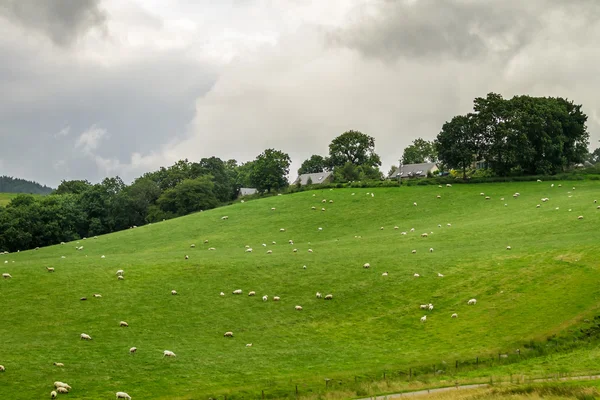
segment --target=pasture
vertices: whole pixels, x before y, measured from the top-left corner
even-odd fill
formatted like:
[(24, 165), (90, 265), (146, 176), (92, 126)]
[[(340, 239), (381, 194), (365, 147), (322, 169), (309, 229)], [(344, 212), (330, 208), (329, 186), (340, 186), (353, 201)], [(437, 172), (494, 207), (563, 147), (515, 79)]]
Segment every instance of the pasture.
[[(70, 399), (110, 399), (123, 390), (136, 399), (195, 399), (227, 394), (227, 398), (257, 398), (261, 391), (291, 395), (296, 384), (303, 390), (322, 385), (325, 378), (345, 380), (371, 372), (510, 351), (575, 326), (598, 313), (600, 292), (598, 239), (600, 184), (591, 182), (534, 182), (437, 187), (421, 186), (396, 188), (319, 190), (255, 200), (100, 237), (29, 251), (0, 256), (0, 273), (11, 273), (12, 279), (0, 279), (0, 362), (7, 370), (0, 373), (0, 398), (27, 399), (48, 397), (55, 380), (71, 384)], [(315, 292), (334, 295), (332, 300), (316, 299)], [(164, 349), (176, 353), (176, 358), (162, 358)], [(429, 312), (418, 307), (431, 302), (435, 308)], [(124, 280), (117, 280), (116, 270), (124, 269)], [(80, 340), (80, 333), (88, 333), (93, 341)], [(129, 327), (119, 327), (119, 321), (127, 321)], [(65, 367), (55, 367), (52, 362), (63, 362)], [(477, 305), (466, 305), (474, 297)], [(243, 295), (231, 294), (241, 288)], [(223, 335), (232, 330), (232, 339)]]
[(18, 195), (19, 194), (13, 193), (0, 193), (0, 207), (3, 207), (7, 205), (12, 199)]

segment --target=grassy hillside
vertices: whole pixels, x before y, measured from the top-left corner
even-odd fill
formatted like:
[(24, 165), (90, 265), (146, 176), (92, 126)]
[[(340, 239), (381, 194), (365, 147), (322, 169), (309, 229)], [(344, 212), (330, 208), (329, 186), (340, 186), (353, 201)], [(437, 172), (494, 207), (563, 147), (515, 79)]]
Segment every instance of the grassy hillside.
[(18, 195), (17, 193), (0, 193), (0, 207), (6, 206), (12, 199)]
[[(598, 236), (600, 213), (593, 201), (600, 198), (600, 184), (591, 182), (563, 183), (529, 183), (374, 189), (355, 189), (309, 192), (252, 201), (84, 241), (82, 251), (75, 250), (76, 243), (0, 256), (1, 269), (14, 277), (0, 280), (0, 362), (7, 370), (0, 374), (0, 398), (26, 399), (47, 397), (55, 380), (67, 381), (73, 388), (70, 399), (114, 398), (115, 391), (124, 390), (135, 399), (193, 399), (225, 394), (255, 399), (262, 388), (271, 393), (283, 388), (291, 395), (297, 383), (301, 391), (328, 378), (353, 379), (355, 374), (474, 357), (480, 354), (511, 350), (530, 340), (546, 338), (598, 313), (600, 292)], [(335, 296), (331, 302), (314, 298), (316, 291)], [(175, 351), (177, 359), (162, 359), (164, 349)], [(434, 303), (434, 311), (419, 310), (419, 304)], [(116, 269), (125, 269), (125, 281), (116, 280)], [(87, 343), (78, 338), (84, 331), (94, 338)], [(466, 306), (470, 298), (477, 298), (477, 306)], [(127, 350), (134, 345), (139, 349), (133, 357)], [(130, 328), (119, 328), (120, 320), (128, 321)], [(223, 338), (225, 331), (234, 331), (234, 338)], [(65, 368), (54, 368), (52, 362), (64, 362)], [(243, 289), (242, 296), (231, 295), (234, 289)], [(56, 273), (46, 273), (46, 266), (55, 267)], [(256, 291), (257, 297), (247, 297), (250, 290)], [(255, 250), (246, 254), (245, 244)]]

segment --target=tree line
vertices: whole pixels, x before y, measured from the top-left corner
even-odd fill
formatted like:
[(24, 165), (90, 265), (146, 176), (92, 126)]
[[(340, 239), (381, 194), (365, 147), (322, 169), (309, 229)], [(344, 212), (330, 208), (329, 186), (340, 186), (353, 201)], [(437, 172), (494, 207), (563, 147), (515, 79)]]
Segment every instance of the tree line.
[(54, 190), (49, 187), (40, 185), (39, 183), (17, 178), (6, 176), (0, 176), (0, 193), (19, 193), (40, 194), (42, 195), (49, 194)]
[[(222, 160), (217, 157), (203, 158), (197, 162), (181, 160), (170, 166), (146, 173), (127, 186), (119, 177), (107, 178), (96, 185), (84, 180), (63, 181), (51, 195), (40, 197), (25, 195), (16, 196), (5, 208), (0, 208), (0, 250), (12, 251), (44, 246), (112, 232), (210, 209), (229, 203), (236, 199), (242, 186), (255, 188), (261, 193), (283, 190), (289, 185), (287, 179), (291, 162), (289, 155), (277, 149), (266, 149), (252, 161), (240, 164), (235, 160)], [(483, 162), (491, 175), (555, 174), (576, 163), (600, 161), (600, 149), (588, 154), (589, 135), (586, 125), (587, 117), (581, 110), (581, 106), (561, 98), (538, 98), (527, 96), (517, 96), (507, 100), (491, 92), (486, 98), (475, 98), (473, 113), (456, 116), (444, 124), (436, 139), (431, 142), (419, 138), (404, 150), (401, 161), (405, 164), (430, 162), (437, 164), (442, 172), (456, 168), (465, 177), (475, 161)], [(302, 163), (297, 174), (332, 172), (334, 183), (384, 179), (380, 170), (381, 160), (375, 149), (375, 138), (358, 131), (350, 130), (331, 140), (328, 155), (313, 155)]]

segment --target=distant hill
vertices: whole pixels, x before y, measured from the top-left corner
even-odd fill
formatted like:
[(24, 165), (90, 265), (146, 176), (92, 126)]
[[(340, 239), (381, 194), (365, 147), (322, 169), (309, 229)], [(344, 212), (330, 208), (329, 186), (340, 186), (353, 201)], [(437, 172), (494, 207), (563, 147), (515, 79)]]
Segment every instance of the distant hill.
[(44, 186), (36, 182), (29, 181), (22, 179), (5, 176), (0, 176), (0, 193), (18, 193), (39, 194), (43, 195), (50, 194), (54, 189), (51, 188), (44, 185)]

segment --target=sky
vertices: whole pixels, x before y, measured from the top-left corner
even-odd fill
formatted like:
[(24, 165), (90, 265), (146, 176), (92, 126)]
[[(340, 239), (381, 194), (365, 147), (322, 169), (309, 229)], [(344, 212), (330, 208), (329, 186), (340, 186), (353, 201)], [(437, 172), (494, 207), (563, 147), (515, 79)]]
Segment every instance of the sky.
[(445, 121), (472, 110), (473, 99), (494, 91), (503, 95), (562, 96), (582, 105), (588, 119), (591, 149), (598, 147), (600, 136), (600, 76), (597, 72), (600, 59), (600, 1), (590, 0), (93, 0), (0, 0), (0, 174), (29, 179), (55, 187), (64, 179), (85, 179), (94, 182), (119, 174), (127, 183), (144, 173), (186, 158), (192, 162), (211, 155), (246, 163), (268, 148), (283, 150), (293, 158), (289, 176), (293, 180), (302, 161), (314, 154), (327, 155), (330, 141), (347, 130), (358, 130), (374, 137), (384, 173), (401, 158), (403, 149), (418, 137), (433, 141)]

